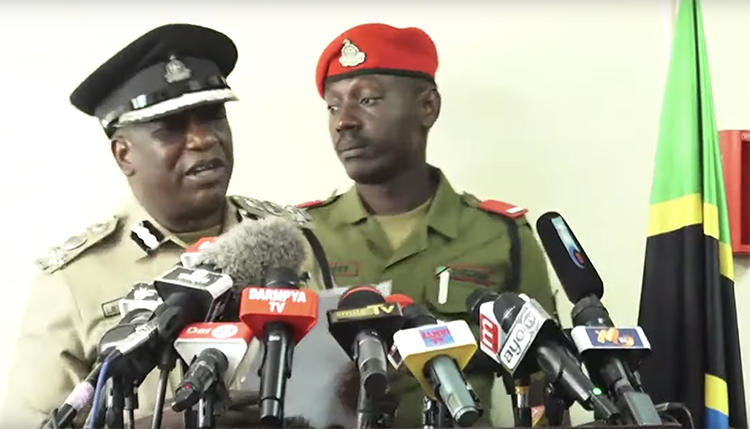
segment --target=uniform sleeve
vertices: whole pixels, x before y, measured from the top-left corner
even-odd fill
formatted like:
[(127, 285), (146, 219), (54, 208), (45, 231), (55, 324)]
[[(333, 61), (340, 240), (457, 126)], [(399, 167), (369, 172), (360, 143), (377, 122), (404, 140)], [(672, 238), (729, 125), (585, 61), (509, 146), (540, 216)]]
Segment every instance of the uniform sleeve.
[(79, 311), (61, 272), (50, 275), (40, 275), (35, 281), (30, 291), (21, 317), (17, 339), (9, 354), (10, 359), (7, 380), (4, 384), (4, 400), (0, 407), (0, 420), (4, 427), (37, 427), (48, 417), (51, 410), (60, 406), (74, 386), (88, 374), (92, 362), (86, 361), (81, 340), (82, 327)]
[(520, 221), (518, 227), (521, 265), (519, 283), (519, 292), (526, 294), (540, 303), (550, 315), (555, 315), (555, 303), (549, 278), (546, 261), (541, 247), (535, 238), (534, 234), (529, 225), (526, 221)]

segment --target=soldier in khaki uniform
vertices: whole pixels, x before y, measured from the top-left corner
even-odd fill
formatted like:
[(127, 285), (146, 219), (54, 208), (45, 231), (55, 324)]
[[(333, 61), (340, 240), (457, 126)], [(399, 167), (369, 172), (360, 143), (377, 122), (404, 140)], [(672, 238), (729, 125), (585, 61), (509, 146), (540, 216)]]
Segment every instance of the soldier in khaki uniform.
[[(527, 210), (498, 201), (481, 201), (469, 194), (456, 193), (440, 170), (426, 163), (427, 134), (440, 113), (441, 99), (433, 79), (438, 63), (435, 45), (427, 34), (416, 28), (396, 28), (382, 24), (366, 24), (349, 29), (334, 39), (322, 53), (317, 66), (316, 84), (329, 109), (329, 129), (335, 150), (347, 173), (356, 184), (345, 193), (320, 201), (304, 204), (313, 217), (314, 227), (324, 246), (337, 284), (343, 286), (391, 281), (393, 292), (407, 294), (417, 302), (425, 303), (439, 319), (467, 318), (466, 297), (478, 288), (527, 293), (553, 313), (554, 303), (543, 255), (524, 214)], [(392, 390), (400, 397), (396, 426), (419, 426), (421, 422), (421, 392), (414, 381), (402, 378), (392, 383)], [(493, 377), (486, 372), (468, 376), (485, 409), (485, 416), (477, 425), (487, 425)]]
[[(96, 223), (67, 240), (36, 262), (42, 271), (30, 290), (20, 325), (19, 339), (13, 350), (0, 423), (3, 427), (36, 427), (92, 369), (101, 335), (120, 320), (116, 303), (138, 282), (149, 282), (177, 263), (184, 248), (201, 237), (218, 235), (243, 219), (264, 216), (270, 209), (278, 215), (278, 207), (243, 197), (225, 197), (233, 166), (232, 138), (223, 103), (236, 99), (225, 79), (233, 69), (237, 56), (235, 45), (226, 35), (204, 27), (175, 23), (157, 28), (140, 37), (118, 53), (87, 78), (71, 95), (71, 102), (80, 110), (99, 119), (110, 141), (113, 156), (129, 183), (136, 199), (116, 215)], [(155, 370), (140, 387), (138, 416), (151, 414), (154, 406), (157, 379)], [(173, 391), (178, 374), (174, 370), (168, 395)]]

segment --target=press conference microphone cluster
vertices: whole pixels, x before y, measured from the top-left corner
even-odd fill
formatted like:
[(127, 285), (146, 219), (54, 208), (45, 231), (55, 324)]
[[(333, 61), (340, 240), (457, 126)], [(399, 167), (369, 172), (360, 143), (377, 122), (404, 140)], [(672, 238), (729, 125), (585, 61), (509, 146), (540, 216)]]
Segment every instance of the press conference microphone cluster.
[(606, 309), (600, 300), (603, 294), (603, 282), (573, 232), (560, 214), (555, 212), (547, 212), (537, 220), (537, 230), (543, 246), (567, 296), (574, 305), (571, 315), (574, 326), (571, 335), (593, 381), (602, 386), (617, 405), (626, 424), (637, 425), (661, 425), (662, 421), (650, 397), (643, 389), (637, 371), (637, 367), (650, 350), (650, 345), (641, 327), (615, 327)]
[(467, 309), (472, 316), (474, 322), (480, 325), (480, 349), (498, 363), (515, 378), (541, 371), (545, 374), (556, 395), (560, 396), (569, 405), (575, 401), (588, 410), (592, 410), (598, 418), (610, 423), (615, 423), (618, 416), (618, 409), (583, 372), (575, 350), (553, 319), (537, 302), (523, 294), (508, 292), (500, 294), (485, 290), (478, 290), (467, 298)]
[[(98, 369), (93, 375), (94, 379), (106, 380), (111, 374), (106, 374), (109, 366), (123, 368), (122, 372), (135, 379), (144, 377), (154, 366), (152, 356), (143, 357), (139, 354), (159, 348), (172, 348), (172, 343), (188, 323), (217, 320), (238, 321), (239, 297), (242, 286), (249, 284), (263, 284), (271, 267), (290, 267), (298, 271), (305, 254), (304, 238), (295, 225), (285, 220), (271, 217), (254, 222), (247, 221), (239, 224), (217, 239), (209, 239), (213, 243), (204, 249), (193, 249), (188, 257), (182, 259), (185, 264), (175, 266), (153, 282), (162, 301), (149, 316), (141, 319), (131, 332), (116, 341), (107, 340), (106, 350), (102, 350), (101, 360), (106, 364), (104, 377)], [(89, 401), (86, 387), (83, 383), (76, 390), (80, 393), (74, 396), (61, 407), (54, 422), (69, 425), (77, 411)]]

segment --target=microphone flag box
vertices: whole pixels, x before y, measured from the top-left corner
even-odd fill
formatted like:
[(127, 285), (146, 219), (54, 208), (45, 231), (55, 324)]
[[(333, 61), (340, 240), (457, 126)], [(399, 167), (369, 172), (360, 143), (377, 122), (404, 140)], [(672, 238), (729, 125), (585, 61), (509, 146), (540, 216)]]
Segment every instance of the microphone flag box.
[(641, 327), (608, 327), (576, 326), (571, 331), (571, 337), (579, 353), (583, 354), (596, 353), (598, 349), (610, 352), (617, 350), (621, 352), (623, 357), (627, 359), (631, 365), (635, 367), (639, 366), (641, 360), (650, 353), (651, 345)]
[(177, 265), (172, 268), (154, 281), (154, 285), (162, 299), (172, 293), (191, 289), (202, 292), (206, 295), (205, 298), (209, 303), (233, 287), (233, 280), (228, 275), (215, 272), (204, 269), (193, 269)]
[[(393, 336), (394, 344), (397, 348), (403, 362), (422, 386), (425, 392), (433, 392), (433, 388), (423, 370), (430, 360), (441, 355), (447, 355), (453, 358), (460, 369), (465, 368), (477, 349), (476, 341), (467, 322), (462, 320), (451, 321), (451, 322), (426, 325), (397, 331)], [(434, 394), (430, 394), (431, 399), (437, 399)]]
[(500, 363), (510, 374), (514, 374), (521, 364), (524, 357), (533, 343), (536, 337), (542, 329), (545, 323), (554, 323), (548, 313), (535, 301), (530, 299), (522, 293), (518, 295), (526, 301), (519, 311), (502, 344), (499, 355)]
[(392, 336), (403, 326), (403, 312), (400, 304), (383, 302), (355, 308), (343, 309), (332, 309), (327, 312), (328, 325), (330, 333), (344, 350), (350, 350), (358, 332), (376, 323), (381, 327), (380, 331), (383, 336), (382, 340), (386, 343), (386, 348), (392, 344)]
[(227, 357), (228, 367), (224, 375), (225, 386), (229, 386), (236, 371), (246, 352), (248, 345), (253, 336), (252, 330), (243, 323), (213, 322), (203, 322), (188, 324), (182, 331), (174, 343), (174, 347), (178, 354), (188, 366), (200, 352), (208, 348), (214, 348), (220, 351)]
[(240, 319), (254, 330), (258, 336), (262, 335), (265, 323), (272, 321), (282, 321), (292, 326), (294, 343), (298, 343), (317, 322), (318, 308), (318, 296), (314, 291), (306, 289), (251, 287), (242, 290), (239, 315)]

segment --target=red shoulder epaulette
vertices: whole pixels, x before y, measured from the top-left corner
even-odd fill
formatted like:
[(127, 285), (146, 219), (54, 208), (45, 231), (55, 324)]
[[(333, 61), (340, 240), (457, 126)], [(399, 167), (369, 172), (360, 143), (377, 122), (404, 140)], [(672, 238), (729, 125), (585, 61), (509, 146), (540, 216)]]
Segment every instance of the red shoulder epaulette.
[(326, 201), (320, 200), (314, 200), (312, 201), (306, 202), (294, 205), (296, 206), (294, 207), (301, 208), (305, 208), (316, 207), (321, 205)]
[(477, 206), (481, 210), (501, 215), (513, 219), (521, 218), (528, 210), (519, 206), (496, 200), (486, 200), (479, 203)]

